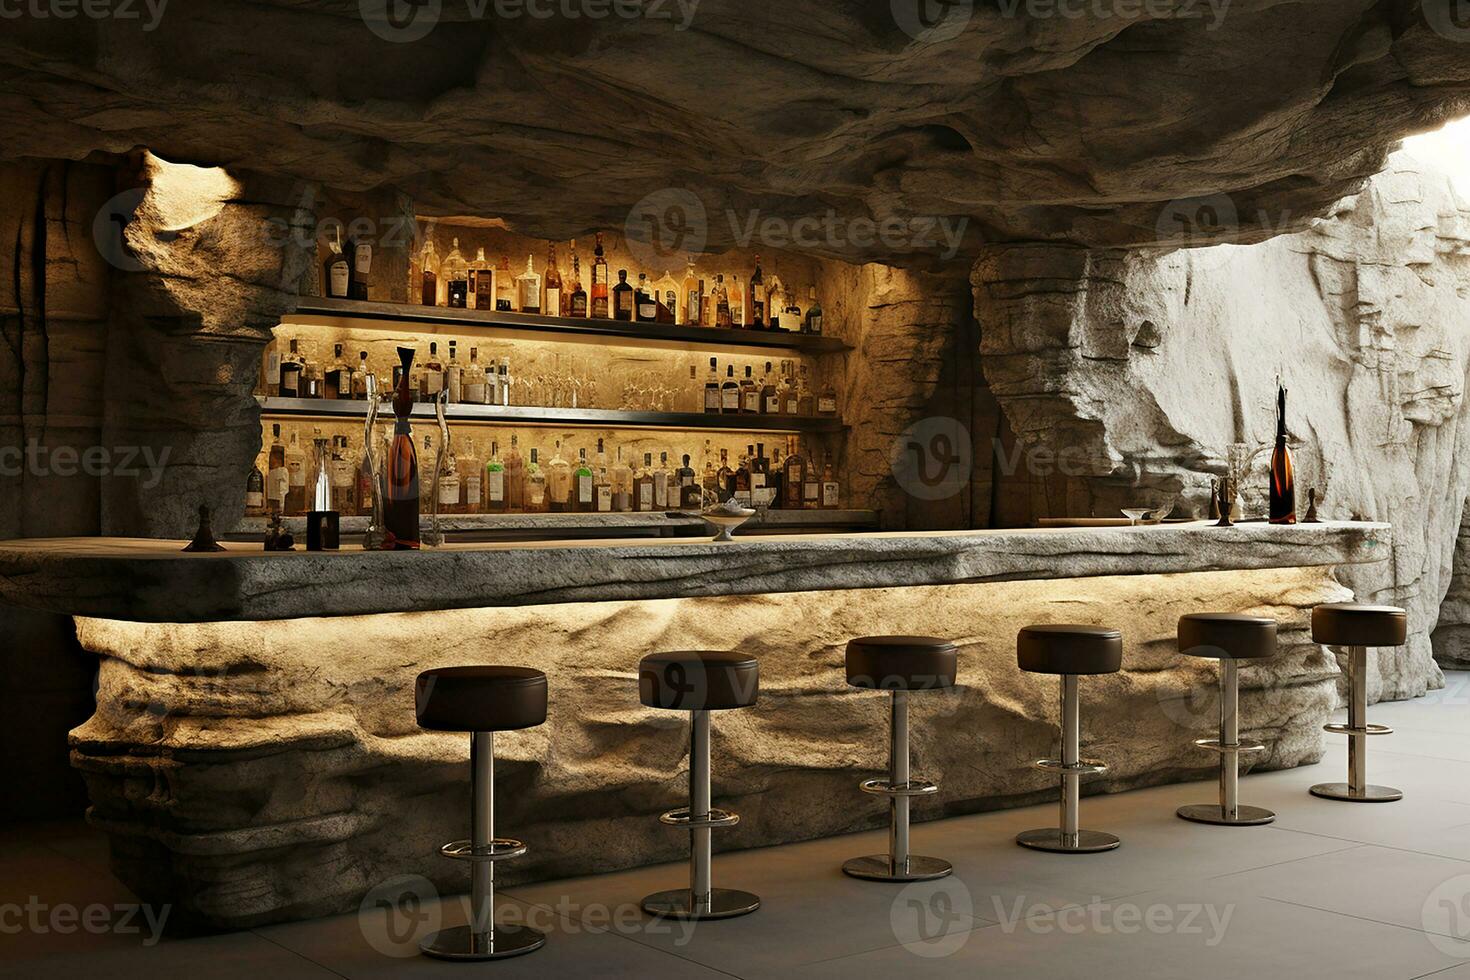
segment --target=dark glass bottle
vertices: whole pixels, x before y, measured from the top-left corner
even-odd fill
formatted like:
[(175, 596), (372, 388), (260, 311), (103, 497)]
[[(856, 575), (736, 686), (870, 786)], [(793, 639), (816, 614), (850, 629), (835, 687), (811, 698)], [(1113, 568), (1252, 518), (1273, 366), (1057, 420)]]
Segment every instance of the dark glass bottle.
[(627, 282), (627, 270), (618, 270), (618, 283), (612, 288), (613, 308), (613, 318), (617, 320), (630, 321), (634, 319), (634, 289)]
[(1275, 447), (1272, 454), (1270, 465), (1269, 506), (1269, 521), (1273, 524), (1296, 524), (1293, 459), (1287, 443), (1285, 415), (1287, 390), (1278, 384), (1277, 417), (1277, 431)]
[(393, 397), (392, 405), (396, 418), (394, 433), (386, 463), (387, 499), (385, 503), (385, 528), (396, 550), (411, 550), (420, 548), (419, 516), (420, 498), (418, 465), (410, 421), (414, 400), (410, 382), (414, 348), (400, 346), (397, 350), (401, 364), (398, 386)]

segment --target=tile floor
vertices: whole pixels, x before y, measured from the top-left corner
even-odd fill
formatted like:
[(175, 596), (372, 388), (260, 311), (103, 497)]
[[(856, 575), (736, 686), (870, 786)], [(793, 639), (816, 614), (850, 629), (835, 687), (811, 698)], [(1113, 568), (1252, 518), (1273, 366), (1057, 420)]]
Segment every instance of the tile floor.
[[(882, 850), (887, 836), (879, 832), (716, 856), (716, 883), (758, 892), (764, 907), (749, 917), (684, 927), (639, 915), (635, 901), (647, 892), (677, 884), (686, 871), (678, 864), (512, 888), (502, 895), (501, 918), (527, 921), (552, 933), (544, 949), (531, 955), (490, 964), (446, 964), (414, 955), (416, 936), (438, 924), (464, 921), (463, 898), (425, 895), (421, 904), (218, 935), (154, 935), (148, 919), (109, 911), (133, 899), (107, 872), (105, 841), (80, 823), (0, 827), (0, 977), (193, 977), (262, 979), (486, 976), (707, 977), (1005, 976), (1009, 978), (1342, 978), (1470, 980), (1470, 679), (1470, 673), (1448, 675), (1448, 688), (1416, 701), (1375, 705), (1369, 715), (1397, 733), (1370, 741), (1370, 778), (1406, 792), (1400, 804), (1346, 804), (1314, 799), (1305, 792), (1313, 782), (1344, 779), (1344, 739), (1329, 736), (1329, 753), (1319, 766), (1248, 776), (1242, 783), (1242, 800), (1278, 811), (1273, 826), (1217, 829), (1174, 818), (1176, 805), (1210, 800), (1214, 783), (1182, 784), (1083, 800), (1084, 824), (1122, 835), (1124, 847), (1107, 855), (1065, 856), (1026, 852), (1011, 841), (1017, 831), (1054, 822), (1054, 807), (1033, 807), (917, 825), (914, 850), (948, 858), (957, 874), (941, 881), (896, 887), (848, 879), (837, 870), (844, 858)], [(97, 917), (89, 929), (61, 917), (72, 913)], [(412, 880), (392, 892), (424, 891)]]

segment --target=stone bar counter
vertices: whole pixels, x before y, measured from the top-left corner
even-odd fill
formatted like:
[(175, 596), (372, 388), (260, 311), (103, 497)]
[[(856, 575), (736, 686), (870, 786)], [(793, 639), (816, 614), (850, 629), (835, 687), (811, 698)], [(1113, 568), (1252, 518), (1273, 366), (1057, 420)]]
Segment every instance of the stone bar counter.
[(739, 848), (825, 836), (882, 825), (887, 810), (855, 785), (886, 768), (887, 699), (844, 684), (844, 642), (865, 633), (928, 633), (959, 644), (959, 688), (912, 699), (914, 771), (940, 784), (939, 794), (914, 800), (916, 820), (1055, 799), (1055, 780), (1029, 763), (1057, 752), (1057, 682), (1015, 669), (1015, 632), (1029, 622), (1083, 622), (1119, 626), (1126, 645), (1122, 672), (1084, 680), (1083, 753), (1109, 765), (1083, 792), (1110, 792), (1181, 779), (1211, 779), (1217, 757), (1190, 744), (1217, 726), (1214, 666), (1176, 655), (1175, 622), (1186, 611), (1243, 610), (1280, 620), (1281, 655), (1241, 672), (1241, 731), (1269, 746), (1255, 765), (1279, 769), (1317, 761), (1323, 744), (1320, 726), (1336, 703), (1337, 659), (1307, 635), (1311, 606), (1351, 598), (1334, 569), (1389, 558), (1389, 526), (1367, 523), (1192, 525), (749, 537), (723, 544), (688, 538), (453, 544), (421, 552), (265, 553), (258, 544), (230, 544), (220, 554), (182, 554), (183, 542), (96, 538), (0, 542), (0, 601), (73, 615), (82, 645), (100, 657), (96, 715), (71, 733), (73, 760), (89, 783), (92, 821), (110, 834), (116, 873), (147, 901), (168, 901), (203, 922), (232, 927), (352, 910), (372, 887), (400, 874), (423, 875), (444, 891), (467, 888), (464, 866), (436, 854), (441, 842), (463, 836), (469, 805), (466, 737), (416, 728), (412, 682), (421, 669), (452, 664), (511, 663), (544, 669), (551, 685), (548, 724), (497, 737), (497, 821), (529, 844), (529, 855), (496, 870), (507, 884), (682, 858), (688, 836), (656, 818), (686, 797), (687, 719), (639, 705), (635, 672), (641, 655), (663, 649), (743, 649), (761, 660), (761, 695), (756, 708), (715, 716), (715, 796), (744, 817), (717, 842)]

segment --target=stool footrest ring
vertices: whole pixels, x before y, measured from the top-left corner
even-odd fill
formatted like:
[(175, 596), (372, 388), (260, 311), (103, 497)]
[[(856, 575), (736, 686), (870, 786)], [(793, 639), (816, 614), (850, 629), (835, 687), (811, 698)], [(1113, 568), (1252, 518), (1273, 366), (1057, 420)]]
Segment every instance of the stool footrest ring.
[(491, 862), (519, 857), (527, 853), (527, 846), (519, 840), (498, 838), (480, 848), (476, 848), (471, 840), (457, 840), (444, 845), (439, 849), (442, 856), (454, 859), (475, 862)]
[(1233, 745), (1223, 743), (1217, 738), (1200, 738), (1193, 741), (1195, 746), (1224, 754), (1229, 753), (1261, 752), (1266, 750), (1265, 743), (1252, 739), (1239, 739), (1237, 743)]
[(1034, 768), (1044, 771), (1063, 775), (1072, 774), (1083, 775), (1107, 772), (1107, 766), (1099, 761), (1095, 760), (1080, 760), (1076, 763), (1069, 764), (1057, 759), (1041, 759), (1033, 763)]
[(1331, 723), (1324, 725), (1324, 731), (1334, 734), (1351, 735), (1378, 735), (1393, 734), (1393, 729), (1387, 726), (1374, 724), (1366, 725), (1360, 728), (1355, 728), (1345, 724)]
[(659, 818), (661, 822), (667, 825), (689, 828), (717, 828), (730, 827), (739, 823), (740, 818), (738, 814), (718, 808), (711, 808), (706, 816), (700, 817), (692, 816), (688, 807), (666, 811)]
[(860, 790), (865, 793), (895, 797), (912, 797), (936, 794), (939, 788), (934, 783), (917, 779), (910, 779), (907, 783), (895, 784), (885, 779), (868, 779), (859, 784)]

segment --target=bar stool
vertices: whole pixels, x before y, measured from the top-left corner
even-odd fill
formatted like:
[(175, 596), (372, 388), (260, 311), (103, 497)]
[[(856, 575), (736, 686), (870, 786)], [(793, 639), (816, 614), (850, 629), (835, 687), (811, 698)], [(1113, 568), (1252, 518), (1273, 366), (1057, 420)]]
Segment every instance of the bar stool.
[(642, 899), (642, 908), (651, 915), (682, 919), (719, 919), (747, 914), (759, 908), (760, 899), (750, 892), (711, 887), (712, 829), (735, 826), (740, 819), (736, 813), (711, 807), (710, 744), (710, 711), (754, 706), (758, 696), (758, 664), (756, 658), (736, 652), (704, 651), (682, 651), (651, 654), (641, 659), (639, 671), (639, 698), (645, 706), (668, 710), (687, 710), (690, 714), (689, 806), (665, 812), (660, 818), (663, 824), (688, 828), (691, 842), (689, 887), (656, 892)]
[(1317, 605), (1312, 612), (1312, 636), (1315, 643), (1348, 647), (1350, 690), (1347, 725), (1327, 724), (1324, 731), (1348, 735), (1348, 782), (1314, 784), (1310, 789), (1312, 795), (1328, 799), (1357, 802), (1390, 802), (1402, 799), (1402, 792), (1395, 788), (1368, 784), (1366, 778), (1366, 736), (1393, 733), (1390, 727), (1366, 724), (1367, 696), (1367, 647), (1400, 646), (1406, 642), (1407, 622), (1405, 609), (1390, 606), (1341, 603)]
[(451, 960), (480, 960), (502, 958), (530, 952), (543, 946), (546, 934), (524, 925), (494, 923), (494, 862), (522, 856), (528, 850), (523, 842), (494, 836), (493, 801), (494, 732), (530, 728), (544, 723), (547, 713), (547, 680), (543, 671), (517, 666), (462, 666), (427, 670), (418, 675), (415, 687), (417, 722), (425, 730), (471, 732), (471, 838), (442, 845), (441, 855), (471, 863), (471, 923), (433, 933), (420, 942), (421, 951), (432, 957)]
[(1033, 764), (1039, 769), (1061, 775), (1060, 827), (1025, 831), (1016, 838), (1018, 844), (1032, 849), (1065, 853), (1092, 853), (1118, 848), (1121, 840), (1110, 833), (1078, 829), (1079, 786), (1082, 775), (1107, 771), (1100, 762), (1080, 759), (1078, 676), (1118, 672), (1121, 666), (1122, 643), (1119, 629), (1087, 625), (1034, 625), (1021, 628), (1017, 642), (1018, 667), (1023, 671), (1060, 675), (1062, 759), (1043, 759)]
[(1233, 613), (1194, 613), (1180, 617), (1177, 629), (1178, 648), (1181, 654), (1194, 657), (1216, 659), (1220, 662), (1220, 709), (1219, 738), (1197, 738), (1193, 744), (1220, 753), (1219, 803), (1183, 805), (1175, 812), (1183, 819), (1207, 824), (1245, 826), (1268, 824), (1274, 820), (1275, 813), (1265, 808), (1238, 804), (1238, 757), (1241, 752), (1260, 752), (1266, 750), (1263, 742), (1239, 738), (1238, 697), (1238, 660), (1274, 658), (1277, 651), (1277, 623), (1272, 619)]
[(842, 870), (852, 877), (880, 881), (910, 881), (936, 879), (951, 874), (953, 869), (947, 860), (909, 854), (910, 797), (937, 794), (937, 785), (910, 777), (908, 700), (909, 692), (952, 688), (956, 677), (956, 646), (947, 640), (921, 636), (874, 636), (851, 640), (846, 647), (847, 684), (855, 687), (891, 691), (891, 713), (889, 770), (888, 779), (869, 779), (859, 784), (863, 792), (888, 797), (890, 814), (889, 853), (855, 858), (844, 863)]

